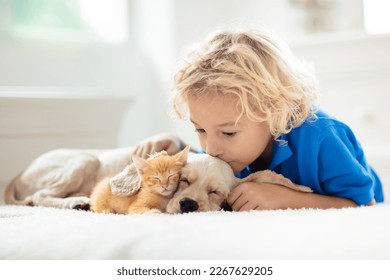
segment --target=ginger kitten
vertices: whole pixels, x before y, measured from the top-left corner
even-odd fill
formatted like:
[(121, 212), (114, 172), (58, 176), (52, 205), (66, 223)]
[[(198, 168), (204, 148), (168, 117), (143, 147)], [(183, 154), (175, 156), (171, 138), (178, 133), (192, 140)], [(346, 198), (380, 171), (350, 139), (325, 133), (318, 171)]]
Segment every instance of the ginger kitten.
[(151, 156), (146, 160), (134, 155), (133, 158), (133, 163), (138, 174), (140, 181), (139, 191), (129, 196), (118, 195), (112, 192), (110, 181), (110, 177), (104, 179), (95, 186), (90, 197), (90, 205), (92, 211), (101, 213), (136, 214), (140, 214), (148, 212), (165, 212), (167, 204), (172, 197), (177, 188), (180, 175), (181, 169), (187, 162), (189, 147), (186, 147), (183, 151), (171, 156), (165, 152), (161, 152)]

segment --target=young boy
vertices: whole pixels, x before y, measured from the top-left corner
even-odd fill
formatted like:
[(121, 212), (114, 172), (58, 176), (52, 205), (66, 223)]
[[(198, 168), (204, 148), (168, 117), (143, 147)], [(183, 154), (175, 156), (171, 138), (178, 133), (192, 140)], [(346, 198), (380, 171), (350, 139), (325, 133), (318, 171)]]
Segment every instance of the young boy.
[[(173, 99), (174, 108), (182, 119), (187, 113), (196, 130), (203, 151), (227, 162), (239, 178), (260, 170), (270, 169), (285, 176), (295, 183), (310, 187), (314, 193), (302, 193), (276, 185), (247, 182), (236, 187), (229, 195), (228, 202), (235, 211), (298, 208), (336, 208), (371, 205), (384, 200), (381, 182), (373, 169), (368, 165), (362, 148), (349, 127), (316, 108), (317, 93), (316, 80), (299, 61), (294, 58), (288, 48), (269, 34), (257, 31), (236, 32), (228, 31), (214, 34), (206, 43), (188, 56), (185, 63), (177, 73), (174, 80), (175, 89)], [(171, 135), (160, 135), (145, 141), (136, 149), (136, 153), (142, 155), (163, 149), (173, 153), (185, 146), (180, 139)]]

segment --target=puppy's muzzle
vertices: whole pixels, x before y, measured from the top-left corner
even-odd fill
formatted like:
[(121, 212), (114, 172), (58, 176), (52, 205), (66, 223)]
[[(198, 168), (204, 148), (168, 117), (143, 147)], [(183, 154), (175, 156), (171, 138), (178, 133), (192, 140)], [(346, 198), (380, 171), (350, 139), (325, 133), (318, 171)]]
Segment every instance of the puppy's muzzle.
[(195, 200), (188, 198), (184, 198), (179, 201), (180, 209), (182, 213), (194, 212), (198, 210), (199, 209), (199, 205)]

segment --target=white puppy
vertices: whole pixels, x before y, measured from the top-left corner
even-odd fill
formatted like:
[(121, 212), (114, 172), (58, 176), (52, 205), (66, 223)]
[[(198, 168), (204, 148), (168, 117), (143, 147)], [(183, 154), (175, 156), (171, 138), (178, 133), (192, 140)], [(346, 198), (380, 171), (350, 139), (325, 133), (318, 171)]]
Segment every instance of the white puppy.
[(27, 169), (13, 179), (6, 188), (4, 197), (7, 204), (28, 205), (36, 205), (60, 208), (75, 208), (88, 209), (89, 199), (88, 197), (96, 183), (107, 176), (111, 176), (120, 172), (130, 163), (134, 148), (121, 148), (123, 149), (103, 150), (83, 150), (61, 149), (50, 151), (41, 155), (30, 164)]
[(94, 186), (105, 177), (113, 176), (124, 170), (132, 161), (133, 154), (146, 158), (147, 154), (164, 149), (170, 154), (176, 153), (181, 144), (180, 139), (172, 135), (163, 133), (153, 136), (147, 139), (138, 146), (123, 148), (99, 150), (75, 149), (59, 149), (50, 151), (43, 154), (37, 158), (20, 174), (11, 181), (6, 188), (4, 197), (7, 204), (28, 205), (36, 205), (60, 208), (65, 208), (88, 209), (89, 205), (89, 196)]
[(227, 163), (215, 157), (210, 156), (206, 154), (191, 154), (188, 159), (186, 166), (182, 168), (181, 177), (178, 189), (170, 201), (167, 206), (167, 212), (172, 213), (176, 213), (213, 211), (217, 211), (227, 206), (226, 201), (228, 195), (231, 189), (244, 182), (258, 182), (278, 184), (298, 191), (311, 192), (310, 188), (294, 184), (288, 179), (270, 170), (256, 172), (243, 179), (239, 179), (235, 177), (232, 169)]
[[(112, 190), (119, 195), (131, 195), (131, 189), (134, 175), (130, 168), (132, 154), (134, 153), (134, 147), (110, 150), (76, 150), (64, 149), (54, 150), (41, 155), (28, 166), (26, 170), (12, 180), (7, 187), (4, 195), (6, 204), (29, 205), (37, 205), (50, 207), (87, 210), (89, 206), (89, 196), (96, 183), (106, 177), (115, 175), (116, 184), (111, 186)], [(182, 169), (182, 174), (178, 190), (168, 205), (167, 212), (176, 213), (198, 211), (211, 211), (220, 210), (231, 189), (243, 182), (247, 181), (268, 182), (283, 185), (300, 191), (309, 191), (311, 189), (295, 185), (289, 180), (271, 171), (257, 172), (242, 180), (235, 177), (231, 168), (226, 162), (206, 154), (190, 154), (187, 165)]]

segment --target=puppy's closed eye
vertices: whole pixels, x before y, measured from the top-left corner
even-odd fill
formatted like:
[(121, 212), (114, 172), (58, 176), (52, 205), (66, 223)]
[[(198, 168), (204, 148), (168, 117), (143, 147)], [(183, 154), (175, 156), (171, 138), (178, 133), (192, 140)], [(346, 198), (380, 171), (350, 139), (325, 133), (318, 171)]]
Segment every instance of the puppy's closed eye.
[(208, 191), (209, 196), (210, 195), (223, 196), (223, 193), (216, 189), (212, 189)]
[(181, 188), (188, 187), (190, 185), (190, 181), (189, 183), (188, 179), (184, 178), (180, 178), (179, 183), (179, 187), (183, 187)]

